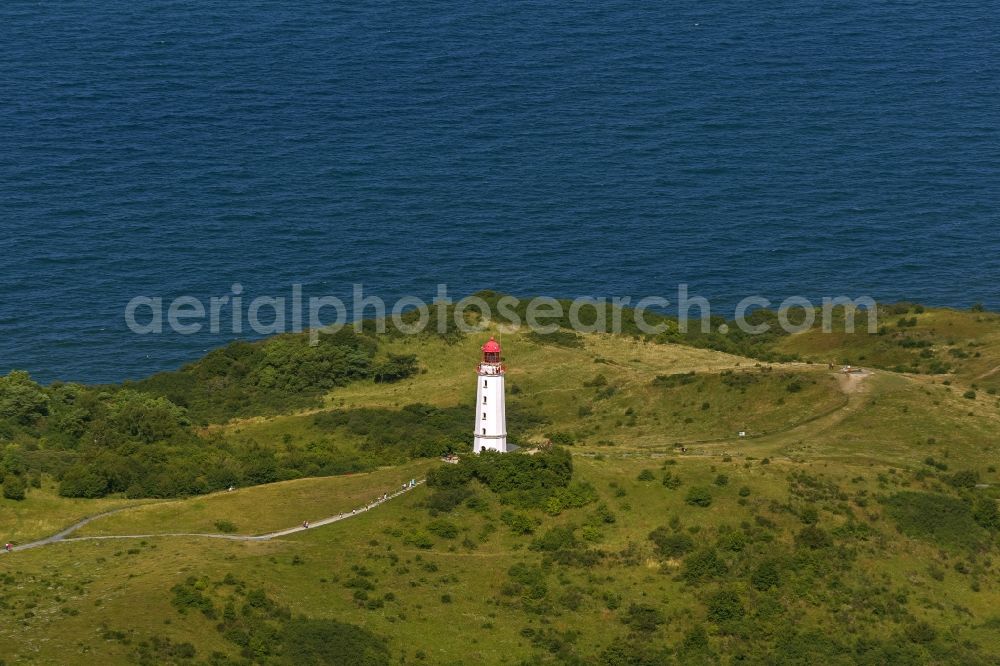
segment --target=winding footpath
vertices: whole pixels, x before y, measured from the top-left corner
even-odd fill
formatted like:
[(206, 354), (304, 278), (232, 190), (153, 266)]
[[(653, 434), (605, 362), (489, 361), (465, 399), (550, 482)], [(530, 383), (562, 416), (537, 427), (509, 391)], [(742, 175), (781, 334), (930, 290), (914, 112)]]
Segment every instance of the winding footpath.
[[(74, 537), (69, 536), (90, 522), (136, 507), (125, 507), (95, 515), (84, 519), (51, 536), (32, 542), (14, 546), (11, 552), (26, 550), (61, 542), (100, 540), (131, 539), (167, 537), (195, 537), (241, 541), (265, 541), (323, 526), (360, 515), (411, 490), (426, 481), (421, 479), (416, 481), (414, 486), (410, 486), (387, 495), (385, 499), (380, 499), (363, 507), (308, 523), (308, 527), (302, 525), (259, 535), (237, 535), (217, 533), (158, 533), (127, 535), (113, 535)], [(0, 554), (6, 554), (7, 551), (0, 549)]]

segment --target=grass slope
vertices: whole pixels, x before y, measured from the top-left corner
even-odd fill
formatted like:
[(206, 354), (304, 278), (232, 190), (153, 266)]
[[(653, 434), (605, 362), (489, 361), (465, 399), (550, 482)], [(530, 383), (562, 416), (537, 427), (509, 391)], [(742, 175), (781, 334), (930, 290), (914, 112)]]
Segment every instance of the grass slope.
[[(771, 364), (709, 350), (606, 334), (552, 342), (520, 334), (503, 334), (511, 409), (524, 444), (554, 439), (572, 446), (576, 480), (594, 489), (593, 502), (557, 513), (519, 508), (472, 481), (474, 499), (440, 514), (427, 508), (435, 490), (423, 487), (357, 518), (264, 543), (166, 537), (63, 543), (0, 557), (0, 652), (7, 663), (207, 663), (283, 662), (260, 645), (240, 646), (220, 631), (227, 603), (237, 609), (264, 594), (278, 614), (349, 622), (385, 640), (393, 663), (623, 663), (646, 650), (647, 663), (989, 663), (1000, 657), (997, 527), (983, 511), (997, 502), (1000, 404), (992, 390), (1000, 362), (996, 314), (932, 311), (899, 313), (908, 323), (877, 335), (819, 337), (814, 331), (778, 339), (776, 345), (802, 362)], [(446, 410), (468, 407), (479, 338), (460, 339), (401, 338), (385, 341), (384, 353), (417, 355), (422, 373), (392, 384), (357, 382), (335, 389), (308, 411), (232, 421), (203, 430), (235, 449), (254, 443), (287, 455), (317, 447), (335, 448), (360, 459), (385, 457), (378, 431), (323, 414), (376, 414), (384, 420), (415, 402)], [(359, 475), (295, 480), (129, 509), (86, 525), (81, 535), (217, 531), (216, 522), (229, 521), (244, 535), (283, 528), (352, 508), (437, 464), (426, 459)], [(1, 523), (20, 541), (55, 531), (78, 518), (128, 503), (119, 499), (89, 501), (58, 499), (49, 487), (31, 490), (23, 502), (0, 500)], [(865, 377), (844, 377), (826, 363), (846, 361), (877, 369)], [(947, 374), (926, 374), (931, 360), (946, 357), (952, 366)], [(213, 615), (178, 602), (179, 589)]]

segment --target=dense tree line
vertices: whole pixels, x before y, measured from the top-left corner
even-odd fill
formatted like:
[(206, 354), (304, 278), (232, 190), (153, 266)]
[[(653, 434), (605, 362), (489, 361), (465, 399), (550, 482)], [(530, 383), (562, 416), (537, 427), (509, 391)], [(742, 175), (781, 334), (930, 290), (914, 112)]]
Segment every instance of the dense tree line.
[(279, 335), (261, 342), (236, 342), (208, 353), (205, 357), (176, 371), (160, 373), (140, 382), (126, 385), (140, 391), (161, 396), (186, 409), (190, 417), (198, 423), (221, 422), (234, 417), (274, 413), (318, 405), (323, 394), (331, 389), (362, 380), (392, 382), (411, 376), (418, 371), (416, 356), (380, 352), (378, 338), (373, 335), (356, 333), (353, 328), (344, 328), (333, 334), (320, 336), (318, 344), (310, 345), (307, 335)]
[(355, 381), (388, 382), (408, 377), (418, 370), (416, 357), (384, 353), (374, 337), (345, 329), (312, 347), (302, 335), (281, 336), (257, 343), (238, 342), (213, 352), (182, 369), (123, 386), (88, 386), (58, 383), (43, 388), (20, 370), (0, 378), (0, 477), (6, 499), (22, 499), (43, 473), (57, 478), (61, 495), (90, 498), (119, 493), (132, 497), (167, 497), (208, 492), (232, 485), (257, 484), (298, 477), (360, 471), (400, 456), (438, 454), (428, 449), (381, 450), (364, 455), (330, 446), (300, 448), (248, 445), (235, 446), (217, 435), (199, 434), (196, 425), (242, 415), (315, 404), (324, 391)]

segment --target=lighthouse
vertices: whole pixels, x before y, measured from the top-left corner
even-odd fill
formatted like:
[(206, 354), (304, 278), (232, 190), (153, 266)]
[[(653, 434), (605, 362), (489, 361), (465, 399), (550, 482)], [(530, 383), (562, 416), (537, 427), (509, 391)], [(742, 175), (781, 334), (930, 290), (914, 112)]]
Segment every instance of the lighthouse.
[(501, 345), (492, 337), (481, 347), (481, 359), (477, 367), (477, 385), (476, 414), (474, 436), (474, 452), (479, 453), (485, 450), (508, 452), (505, 407), (505, 367), (501, 360)]

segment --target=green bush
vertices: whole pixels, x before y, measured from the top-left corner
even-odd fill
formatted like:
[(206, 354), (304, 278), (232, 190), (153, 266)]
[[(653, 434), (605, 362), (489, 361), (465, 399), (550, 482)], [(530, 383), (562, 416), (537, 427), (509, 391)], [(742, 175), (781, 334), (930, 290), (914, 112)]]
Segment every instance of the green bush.
[(955, 473), (946, 478), (947, 482), (954, 487), (959, 488), (964, 488), (969, 489), (975, 487), (979, 480), (979, 473), (972, 470), (964, 470)]
[(720, 590), (711, 597), (708, 602), (708, 610), (707, 615), (709, 619), (718, 624), (740, 619), (744, 617), (745, 611), (739, 595), (732, 591), (728, 590)]
[(226, 533), (234, 533), (238, 531), (238, 528), (235, 524), (228, 520), (219, 520), (214, 523), (216, 528), (221, 532)]
[(431, 512), (449, 512), (464, 502), (473, 498), (473, 494), (472, 490), (466, 487), (456, 487), (454, 488), (437, 488), (424, 500), (424, 504)]
[(457, 537), (459, 533), (459, 527), (450, 521), (442, 519), (438, 519), (430, 522), (427, 526), (427, 530), (431, 533), (439, 537), (449, 539), (453, 539)]
[(678, 373), (667, 375), (659, 375), (654, 378), (652, 382), (653, 386), (661, 388), (673, 388), (693, 383), (697, 379), (694, 371), (686, 373)]
[[(453, 464), (443, 464), (428, 471), (426, 478), (427, 487), (436, 488), (451, 489), (463, 487), (470, 481), (473, 475), (473, 469), (471, 465)], [(461, 502), (463, 500), (459, 500), (456, 504)]]
[(429, 534), (423, 531), (416, 530), (411, 532), (404, 537), (404, 544), (411, 545), (423, 549), (429, 549), (433, 547), (433, 541)]
[(676, 489), (682, 485), (682, 481), (680, 477), (674, 474), (669, 471), (665, 471), (662, 478), (662, 483), (664, 487), (672, 490)]
[(972, 515), (975, 522), (986, 529), (995, 530), (1000, 529), (1000, 515), (998, 512), (996, 500), (988, 496), (977, 497), (974, 501)]
[(686, 534), (673, 531), (665, 527), (658, 527), (649, 534), (649, 538), (654, 544), (656, 550), (662, 557), (673, 558), (679, 557), (691, 551), (694, 547), (694, 542), (691, 537)]
[(685, 580), (692, 583), (722, 576), (727, 573), (728, 568), (724, 561), (719, 557), (717, 551), (713, 548), (706, 548), (695, 552), (687, 556), (683, 563), (681, 574)]
[(26, 495), (26, 484), (24, 480), (21, 476), (11, 474), (6, 476), (3, 483), (3, 498), (18, 501), (24, 500)]
[(526, 514), (507, 510), (501, 514), (501, 519), (513, 533), (521, 535), (529, 535), (533, 533), (536, 526), (537, 522)]
[(795, 540), (798, 545), (804, 547), (814, 550), (828, 547), (832, 545), (832, 540), (829, 534), (824, 530), (814, 525), (808, 525), (796, 534)]
[(632, 603), (622, 617), (621, 621), (634, 631), (644, 633), (650, 633), (654, 631), (661, 625), (665, 623), (666, 619), (662, 611), (652, 606)]
[(545, 511), (551, 515), (558, 515), (562, 510), (583, 507), (597, 499), (597, 492), (589, 482), (573, 482), (565, 487), (553, 489), (545, 504)]
[(577, 540), (575, 536), (575, 529), (571, 526), (557, 526), (549, 529), (541, 536), (533, 540), (531, 547), (534, 550), (546, 551), (550, 552), (567, 549), (571, 549), (577, 546)]
[(712, 502), (712, 497), (711, 493), (707, 488), (700, 486), (694, 486), (689, 489), (685, 497), (686, 503), (693, 506), (706, 507), (710, 506)]
[(781, 582), (780, 571), (778, 564), (773, 560), (765, 560), (756, 566), (752, 571), (750, 580), (753, 588), (759, 591), (766, 591), (772, 588), (780, 586)]

